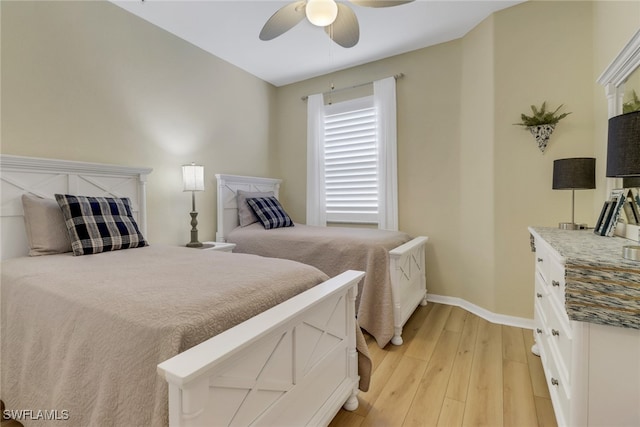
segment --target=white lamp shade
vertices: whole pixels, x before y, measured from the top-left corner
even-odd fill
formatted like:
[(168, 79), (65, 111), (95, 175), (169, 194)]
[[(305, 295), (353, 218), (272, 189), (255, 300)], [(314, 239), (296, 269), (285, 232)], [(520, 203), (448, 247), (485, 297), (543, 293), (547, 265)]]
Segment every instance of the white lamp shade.
[(196, 165), (192, 163), (191, 165), (186, 165), (182, 166), (184, 190), (182, 191), (204, 191), (204, 167), (200, 165)]
[(324, 27), (332, 24), (336, 19), (338, 12), (338, 6), (334, 0), (308, 0), (305, 9), (307, 19), (314, 25)]

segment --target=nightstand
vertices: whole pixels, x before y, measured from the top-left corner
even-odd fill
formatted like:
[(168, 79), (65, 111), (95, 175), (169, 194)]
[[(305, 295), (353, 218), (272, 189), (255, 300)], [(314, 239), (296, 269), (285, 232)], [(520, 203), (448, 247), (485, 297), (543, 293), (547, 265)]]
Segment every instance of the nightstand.
[(235, 243), (218, 242), (210, 241), (206, 241), (208, 242), (203, 242), (203, 246), (199, 248), (202, 250), (210, 250), (217, 251), (232, 252), (236, 245)]

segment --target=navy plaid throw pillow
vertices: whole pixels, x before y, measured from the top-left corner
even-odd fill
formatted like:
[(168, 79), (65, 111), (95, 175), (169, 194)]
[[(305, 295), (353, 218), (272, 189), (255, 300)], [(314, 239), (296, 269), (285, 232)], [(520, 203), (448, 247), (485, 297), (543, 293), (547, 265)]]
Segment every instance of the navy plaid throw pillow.
[(259, 197), (255, 198), (246, 198), (247, 203), (253, 210), (265, 229), (269, 229), (294, 226), (293, 222), (284, 210), (278, 200), (274, 197)]
[(80, 255), (91, 254), (122, 249), (142, 247), (147, 245), (133, 217), (130, 206), (130, 200), (125, 198), (91, 197), (55, 194), (55, 197), (62, 211), (69, 234), (74, 255)]

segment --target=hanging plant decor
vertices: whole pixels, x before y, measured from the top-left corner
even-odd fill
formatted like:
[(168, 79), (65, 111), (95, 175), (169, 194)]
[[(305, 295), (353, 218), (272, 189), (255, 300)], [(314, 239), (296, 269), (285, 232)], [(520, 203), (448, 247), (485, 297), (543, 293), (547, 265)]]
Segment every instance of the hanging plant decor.
[(544, 153), (551, 135), (553, 132), (557, 123), (571, 113), (564, 113), (557, 115), (556, 114), (563, 105), (561, 105), (555, 110), (551, 112), (546, 110), (546, 102), (543, 102), (539, 110), (535, 105), (531, 105), (531, 109), (534, 115), (528, 116), (521, 113), (521, 122), (514, 125), (525, 126), (535, 138), (540, 150)]
[(544, 125), (531, 126), (527, 127), (536, 140), (538, 144), (539, 149), (544, 152), (551, 136), (555, 128), (555, 124), (542, 124)]

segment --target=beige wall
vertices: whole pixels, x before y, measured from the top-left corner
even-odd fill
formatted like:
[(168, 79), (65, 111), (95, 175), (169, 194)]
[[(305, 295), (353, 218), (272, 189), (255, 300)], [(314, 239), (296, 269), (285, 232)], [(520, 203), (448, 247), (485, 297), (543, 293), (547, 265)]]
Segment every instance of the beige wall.
[(148, 184), (149, 219), (148, 236), (152, 242), (182, 244), (189, 241), (191, 200), (190, 194), (182, 192), (181, 165), (193, 161), (205, 165), (206, 191), (196, 195), (201, 240), (213, 240), (215, 236), (215, 173), (230, 173), (268, 175), (272, 105), (275, 87), (136, 17), (108, 2), (2, 2), (1, 30), (2, 50), (2, 114), (1, 153), (153, 167)]
[(495, 276), (494, 257), (496, 238), (496, 227), (494, 223), (495, 209), (494, 171), (495, 163), (494, 142), (495, 86), (494, 19), (490, 16), (462, 39), (463, 49), (462, 88), (460, 96), (461, 110), (461, 139), (460, 143), (461, 159), (460, 175), (461, 179), (460, 193), (461, 215), (456, 228), (460, 230), (458, 238), (460, 249), (458, 270), (460, 277), (454, 294), (443, 284), (444, 295), (457, 296), (493, 311), (495, 304)]
[[(593, 87), (595, 83), (590, 70), (592, 63), (592, 4), (588, 2), (529, 2), (495, 14), (495, 92), (496, 112), (494, 125), (495, 133), (495, 209), (496, 245), (495, 249), (496, 283), (496, 311), (503, 314), (533, 317), (532, 297), (533, 259), (530, 249), (527, 225), (557, 226), (558, 222), (571, 222), (571, 191), (552, 189), (553, 160), (570, 157), (590, 157), (594, 156), (593, 139)], [(519, 120), (519, 113), (529, 111), (529, 104), (539, 105), (544, 101), (554, 108), (564, 103), (563, 111), (573, 113), (559, 123), (544, 153), (540, 151), (533, 137), (521, 127), (511, 125)], [(595, 219), (592, 211), (594, 190), (576, 191), (576, 222), (594, 225)]]
[[(339, 88), (404, 72), (405, 77), (398, 81), (398, 139), (400, 226), (406, 232), (431, 236), (428, 251), (428, 286), (431, 293), (463, 298), (493, 312), (531, 318), (533, 265), (526, 226), (531, 224), (551, 226), (570, 218), (570, 192), (551, 190), (552, 163), (558, 157), (597, 156), (599, 175), (603, 176), (606, 147), (606, 100), (596, 78), (640, 25), (640, 2), (528, 2), (493, 15), (461, 39), (280, 88), (276, 88), (106, 2), (1, 2), (2, 76), (1, 153), (154, 167), (149, 183), (149, 232), (151, 241), (181, 244), (188, 240), (190, 195), (181, 192), (180, 165), (193, 161), (206, 165), (208, 191), (197, 195), (202, 240), (215, 238), (215, 193), (213, 173), (219, 172), (283, 177), (282, 200), (295, 221), (304, 221), (306, 174), (306, 105), (301, 96), (328, 90), (332, 83)], [(560, 123), (543, 155), (529, 134), (513, 124), (530, 105), (545, 101), (574, 113)], [(592, 224), (605, 196), (603, 188), (576, 193), (577, 221)]]

